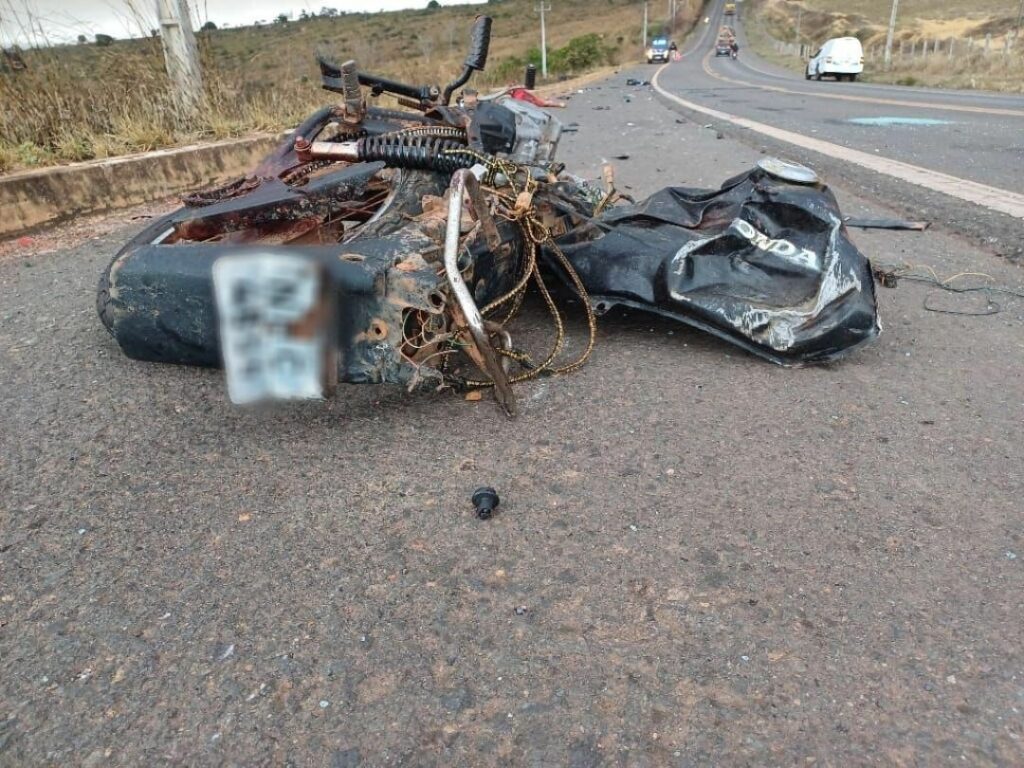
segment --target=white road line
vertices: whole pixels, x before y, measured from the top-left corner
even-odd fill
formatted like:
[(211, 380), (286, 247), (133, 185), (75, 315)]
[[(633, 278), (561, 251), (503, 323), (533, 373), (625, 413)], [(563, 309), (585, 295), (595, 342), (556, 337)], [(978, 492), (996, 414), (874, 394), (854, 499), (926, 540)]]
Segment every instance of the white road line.
[(663, 65), (652, 78), (652, 85), (658, 93), (686, 108), (787, 143), (866, 168), (873, 171), (955, 197), (1024, 220), (1024, 195), (1000, 189), (892, 159), (855, 150), (710, 108), (685, 100), (660, 87), (659, 77), (667, 65)]
[[(812, 98), (820, 98), (874, 104), (968, 113), (1015, 117), (1024, 117), (1024, 111), (1006, 108), (963, 105), (936, 102), (920, 101), (830, 93), (823, 91), (803, 91), (784, 87), (743, 81), (732, 78), (712, 70), (705, 59), (703, 68), (706, 73), (722, 82)], [(761, 74), (768, 74), (747, 64), (743, 64), (744, 67)]]
[[(930, 101), (920, 101), (872, 96), (863, 96), (833, 93), (822, 90), (797, 90), (786, 87), (749, 82), (732, 78), (715, 71), (708, 65), (712, 50), (708, 50), (702, 61), (702, 67), (706, 74), (718, 80), (732, 84), (813, 98), (823, 98), (871, 104), (895, 106), (1013, 117), (1024, 117), (1024, 110), (1011, 108), (962, 105)], [(773, 79), (787, 81), (788, 79), (778, 75), (772, 74), (753, 66), (745, 60), (737, 63), (740, 67)], [(702, 48), (706, 35), (716, 24), (708, 24), (696, 45), (688, 54), (698, 54)], [(860, 87), (886, 87), (862, 83)], [(894, 94), (900, 91), (894, 87)]]
[[(800, 90), (733, 79), (712, 70), (708, 65), (709, 56), (704, 58), (703, 65), (704, 71), (711, 76), (729, 83), (815, 98), (823, 98), (898, 106), (999, 115), (1000, 116), (1024, 117), (1024, 110), (1010, 108), (961, 105), (939, 102), (918, 101), (869, 96), (860, 96), (849, 94), (838, 94), (820, 90)], [(740, 67), (769, 78), (787, 83), (793, 83), (793, 78), (768, 72), (753, 65), (745, 58), (742, 62), (736, 61)], [(903, 92), (899, 86), (881, 85), (863, 82), (856, 84), (850, 84), (854, 89), (883, 88), (897, 94)], [(940, 98), (942, 94), (934, 94)]]

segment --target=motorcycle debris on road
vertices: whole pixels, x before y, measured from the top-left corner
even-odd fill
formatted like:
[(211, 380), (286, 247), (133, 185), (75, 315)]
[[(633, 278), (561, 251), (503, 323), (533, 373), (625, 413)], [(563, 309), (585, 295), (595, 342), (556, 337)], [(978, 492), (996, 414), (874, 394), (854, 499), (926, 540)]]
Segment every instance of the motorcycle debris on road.
[[(327, 397), (342, 383), (395, 383), (410, 388), (493, 389), (503, 411), (515, 413), (515, 385), (546, 375), (571, 373), (584, 366), (596, 343), (597, 317), (618, 304), (670, 317), (783, 366), (830, 361), (875, 338), (880, 331), (870, 263), (849, 239), (834, 196), (810, 169), (770, 158), (715, 189), (666, 188), (637, 203), (616, 191), (611, 173), (598, 185), (571, 174), (555, 159), (563, 124), (522, 87), (483, 96), (465, 87), (474, 72), (485, 68), (492, 20), (479, 16), (462, 73), (446, 86), (405, 84), (362, 72), (355, 62), (320, 62), (324, 89), (341, 94), (341, 102), (315, 112), (246, 178), (185, 197), (183, 208), (153, 222), (118, 253), (101, 277), (97, 302), (100, 317), (127, 356), (139, 360), (225, 368), (229, 395), (234, 402)], [(513, 322), (528, 291), (537, 293), (550, 316), (554, 336), (549, 348), (531, 352), (517, 345)], [(578, 355), (564, 359), (565, 314), (570, 303), (585, 315), (589, 337)], [(369, 101), (385, 93), (395, 97), (403, 109), (375, 107)]]

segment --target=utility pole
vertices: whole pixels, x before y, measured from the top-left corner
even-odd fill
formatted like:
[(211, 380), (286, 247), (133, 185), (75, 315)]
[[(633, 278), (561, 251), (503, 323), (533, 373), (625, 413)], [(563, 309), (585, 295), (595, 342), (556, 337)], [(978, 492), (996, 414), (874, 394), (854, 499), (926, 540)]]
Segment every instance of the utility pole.
[(1021, 0), (1019, 6), (1017, 19), (1016, 26), (1016, 37), (1019, 39), (1022, 25), (1022, 19), (1024, 19), (1024, 0)]
[(547, 64), (546, 33), (545, 12), (551, 12), (551, 7), (550, 3), (546, 3), (545, 0), (541, 0), (538, 7), (540, 15), (541, 31), (542, 78), (546, 79), (548, 75)]
[(648, 2), (645, 0), (643, 4), (643, 24), (642, 28), (643, 46), (644, 51), (646, 54), (648, 35)]
[(898, 10), (899, 0), (893, 0), (889, 25), (887, 33), (884, 57), (884, 62), (887, 69), (891, 66), (892, 52), (892, 47)]
[(186, 0), (157, 0), (157, 10), (167, 72), (175, 89), (174, 99), (185, 112), (194, 114), (202, 100), (202, 78), (196, 41), (192, 28)]

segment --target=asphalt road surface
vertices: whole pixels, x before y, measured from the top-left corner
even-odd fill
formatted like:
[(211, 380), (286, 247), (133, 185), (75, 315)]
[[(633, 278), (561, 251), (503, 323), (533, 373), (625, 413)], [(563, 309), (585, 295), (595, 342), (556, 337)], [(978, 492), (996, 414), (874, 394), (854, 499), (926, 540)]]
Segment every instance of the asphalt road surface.
[[(879, 294), (884, 334), (837, 365), (781, 369), (668, 321), (622, 311), (603, 317), (594, 358), (579, 374), (521, 386), (521, 415), (510, 422), (490, 402), (371, 386), (347, 387), (333, 401), (260, 414), (230, 406), (219, 372), (133, 362), (123, 357), (94, 314), (95, 281), (112, 254), (140, 225), (132, 211), (0, 252), (0, 765), (164, 765), (425, 766), (1020, 765), (1024, 760), (1024, 517), (1024, 301), (977, 294), (952, 295), (911, 281)], [(573, 169), (596, 177), (603, 159), (617, 157), (619, 183), (641, 195), (668, 184), (711, 186), (755, 163), (762, 152), (670, 110), (648, 87), (626, 87), (624, 73), (571, 99), (562, 158)], [(859, 245), (877, 262), (907, 262), (1019, 289), (1021, 268), (942, 229), (922, 233), (855, 233)], [(482, 483), (495, 485), (504, 499), (494, 520), (474, 520), (468, 496)], [(883, 200), (840, 185), (838, 197), (848, 214), (892, 215)], [(547, 338), (543, 310), (533, 305), (516, 336)], [(569, 327), (577, 350), (586, 328), (578, 318)]]
[[(1024, 95), (887, 86), (826, 80), (812, 81), (758, 58), (746, 41), (742, 16), (731, 19), (722, 15), (723, 3), (717, 1), (710, 12), (710, 23), (700, 25), (685, 46), (683, 60), (664, 68), (658, 78), (660, 86), (687, 101), (838, 146), (856, 150), (1002, 190), (1013, 196), (1024, 192)], [(1024, 228), (1024, 196), (1018, 202), (1019, 217), (1013, 218), (906, 182), (895, 170), (893, 176), (865, 172), (831, 153), (812, 152), (741, 130), (779, 152), (797, 156), (861, 188), (877, 188), (886, 198), (903, 201), (906, 212), (926, 212), (933, 220), (946, 222), (988, 244), (997, 243), (997, 249), (1013, 258), (1021, 255), (1021, 233)], [(734, 25), (741, 46), (739, 58), (715, 57), (713, 49), (718, 28), (724, 22)], [(882, 64), (866, 61), (867, 68)]]

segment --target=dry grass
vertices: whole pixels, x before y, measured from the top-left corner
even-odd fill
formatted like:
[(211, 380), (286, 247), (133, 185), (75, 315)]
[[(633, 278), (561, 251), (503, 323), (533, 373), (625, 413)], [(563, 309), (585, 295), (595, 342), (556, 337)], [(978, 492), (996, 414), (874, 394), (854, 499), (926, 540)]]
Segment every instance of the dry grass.
[[(1010, 16), (1017, 8), (1016, 3), (1012, 0), (900, 0), (899, 12), (900, 18), (909, 21), (919, 19), (957, 19), (966, 18), (983, 19), (1000, 15)], [(891, 0), (804, 0), (804, 4), (810, 8), (832, 13), (839, 12), (861, 16), (887, 24), (891, 8)]]
[[(409, 82), (447, 83), (460, 69), (473, 17), (484, 10), (496, 20), (487, 73), (473, 82), (493, 86), (521, 77), (522, 63), (539, 41), (533, 0), (502, 0), (485, 6), (455, 6), (432, 10), (371, 14), (354, 14), (200, 33), (206, 104), (197, 116), (182, 115), (171, 97), (158, 38), (117, 41), (107, 48), (92, 44), (40, 47), (24, 52), (27, 71), (0, 71), (0, 172), (41, 165), (98, 158), (197, 141), (286, 128), (334, 97), (320, 89), (315, 54), (319, 51), (335, 59), (356, 58), (363, 69)], [(598, 59), (552, 74), (553, 78), (612, 63), (641, 58), (641, 10), (635, 0), (560, 0), (548, 16), (549, 48), (559, 48), (574, 38), (596, 33), (600, 38)], [(680, 3), (679, 26), (691, 24), (699, 12), (699, 0)]]
[[(1003, 54), (1006, 37), (1014, 29), (1016, 4), (1011, 9), (1005, 0), (901, 0), (892, 67), (884, 71), (880, 57), (866, 61), (863, 79), (868, 81), (911, 85), (1024, 92), (1024, 37), (1016, 41), (1009, 55)], [(850, 35), (860, 38), (866, 49), (883, 47), (892, 0), (755, 0), (748, 15), (754, 20), (747, 28), (753, 49), (770, 60), (796, 71), (803, 71), (804, 64), (799, 58), (775, 53), (771, 39), (818, 44), (829, 38)], [(924, 41), (931, 41), (940, 40), (940, 52), (924, 56), (900, 58), (898, 51), (901, 41), (908, 49), (914, 43), (919, 53)], [(980, 50), (986, 34), (992, 34), (991, 51), (986, 55)], [(953, 56), (949, 57), (947, 45), (950, 38), (955, 38)], [(966, 38), (975, 39), (974, 51), (968, 51)], [(796, 30), (798, 13), (800, 17), (800, 36)]]
[(1024, 93), (1024, 55), (1019, 51), (1008, 56), (996, 52), (986, 56), (977, 52), (969, 55), (961, 51), (950, 60), (944, 52), (918, 59), (901, 61), (897, 58), (889, 70), (884, 70), (881, 61), (876, 62), (866, 79), (873, 82), (906, 85)]

